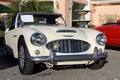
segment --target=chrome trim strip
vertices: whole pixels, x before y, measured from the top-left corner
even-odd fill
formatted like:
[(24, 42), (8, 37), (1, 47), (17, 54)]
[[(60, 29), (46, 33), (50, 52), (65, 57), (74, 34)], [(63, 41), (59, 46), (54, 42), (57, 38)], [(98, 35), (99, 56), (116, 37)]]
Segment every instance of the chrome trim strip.
[(66, 55), (56, 56), (54, 52), (49, 55), (51, 56), (42, 56), (34, 57), (28, 56), (27, 58), (32, 61), (37, 62), (51, 62), (49, 63), (53, 64), (56, 62), (72, 61), (78, 61), (82, 60), (80, 61), (85, 60), (94, 60), (94, 61), (98, 60), (102, 58), (107, 58), (108, 54), (109, 53), (105, 52), (101, 53), (96, 56), (93, 56), (97, 54), (88, 54), (74, 55)]

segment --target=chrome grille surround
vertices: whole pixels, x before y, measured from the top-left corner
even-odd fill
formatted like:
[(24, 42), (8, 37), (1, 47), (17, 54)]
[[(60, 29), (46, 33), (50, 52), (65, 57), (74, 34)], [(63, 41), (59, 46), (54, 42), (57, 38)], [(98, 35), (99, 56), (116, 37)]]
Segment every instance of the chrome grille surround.
[(63, 53), (76, 53), (83, 52), (89, 49), (90, 48), (90, 44), (87, 42), (80, 40), (69, 39), (66, 39), (62, 40), (58, 40), (50, 42), (46, 45), (47, 49), (52, 50), (54, 49), (54, 45), (57, 44), (59, 44), (59, 46), (56, 50), (56, 52)]

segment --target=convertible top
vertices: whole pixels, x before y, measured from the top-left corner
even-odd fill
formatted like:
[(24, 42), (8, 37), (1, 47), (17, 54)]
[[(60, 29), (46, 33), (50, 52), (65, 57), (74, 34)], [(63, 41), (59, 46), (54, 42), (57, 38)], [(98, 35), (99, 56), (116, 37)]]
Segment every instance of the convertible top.
[(33, 15), (35, 17), (42, 17), (46, 18), (49, 23), (50, 24), (54, 24), (56, 18), (62, 17), (62, 14), (56, 13), (49, 13), (35, 12), (22, 12), (18, 13), (13, 16), (13, 19), (11, 24), (11, 28), (9, 29), (13, 29), (15, 26), (16, 16), (19, 15)]

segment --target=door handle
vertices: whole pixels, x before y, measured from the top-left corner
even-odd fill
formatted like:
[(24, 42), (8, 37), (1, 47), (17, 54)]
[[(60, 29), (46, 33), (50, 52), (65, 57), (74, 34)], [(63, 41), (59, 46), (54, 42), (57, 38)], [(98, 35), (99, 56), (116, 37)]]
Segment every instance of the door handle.
[(13, 35), (13, 37), (17, 37), (17, 35)]

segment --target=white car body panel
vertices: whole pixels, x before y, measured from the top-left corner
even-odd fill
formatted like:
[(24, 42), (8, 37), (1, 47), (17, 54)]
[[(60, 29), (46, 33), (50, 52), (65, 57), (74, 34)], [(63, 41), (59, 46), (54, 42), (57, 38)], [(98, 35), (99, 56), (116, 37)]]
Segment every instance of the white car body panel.
[[(88, 54), (93, 54), (94, 52), (94, 48), (97, 47), (102, 50), (103, 53), (104, 51), (105, 46), (102, 46), (97, 43), (96, 42), (96, 36), (102, 32), (100, 32), (92, 29), (82, 28), (77, 28), (69, 27), (58, 25), (54, 26), (46, 25), (25, 25), (21, 27), (18, 27), (16, 23), (15, 25), (15, 29), (9, 31), (5, 33), (6, 43), (8, 45), (12, 48), (13, 52), (15, 58), (18, 58), (18, 45), (20, 36), (23, 36), (29, 52), (30, 56), (34, 57), (41, 56), (50, 56), (50, 49), (49, 51), (46, 47), (47, 42), (48, 43), (55, 40), (66, 39), (70, 39), (81, 40), (89, 43), (90, 44), (90, 48), (86, 51), (85, 52), (73, 53), (68, 54), (64, 53), (61, 53), (57, 52), (56, 55), (71, 55)], [(31, 43), (30, 39), (32, 34), (37, 33), (35, 32), (42, 33), (46, 36), (47, 40), (46, 44), (43, 45), (41, 46), (36, 46)], [(69, 61), (64, 62), (60, 62), (56, 63), (59, 65), (63, 65), (67, 64), (65, 65), (80, 64), (87, 64), (91, 62), (91, 63), (95, 62), (93, 60), (89, 61), (90, 60), (86, 60), (84, 61), (73, 61), (69, 62)], [(59, 30), (72, 30), (77, 32), (75, 33), (69, 32), (65, 33), (67, 32), (60, 33), (56, 32)], [(40, 54), (38, 55), (35, 54), (35, 51), (38, 50), (40, 51)], [(17, 20), (16, 18), (16, 22), (17, 24)]]
[[(14, 52), (15, 52), (14, 56), (16, 57), (14, 58), (18, 58), (18, 54), (17, 56), (18, 52), (17, 50), (18, 44), (17, 46), (20, 35), (24, 35), (25, 40), (29, 50), (30, 50), (30, 55), (33, 56), (39, 56), (34, 54), (35, 50), (37, 50), (37, 49), (41, 51), (41, 53), (45, 53), (44, 54), (40, 54), (41, 56), (44, 55), (49, 55), (49, 51), (47, 51), (47, 48), (45, 51), (45, 47), (41, 46), (42, 47), (35, 46), (31, 44), (30, 39), (31, 35), (35, 32), (39, 32), (39, 31), (43, 33), (44, 31), (44, 33), (47, 37), (47, 42), (48, 42), (59, 39), (75, 39), (82, 40), (87, 42), (92, 43), (91, 45), (91, 49), (88, 50), (90, 51), (83, 52), (79, 54), (89, 53), (93, 53), (94, 47), (92, 48), (92, 45), (93, 45), (95, 45), (103, 49), (104, 49), (104, 46), (100, 46), (95, 42), (96, 34), (99, 34), (100, 32), (90, 29), (84, 29), (80, 28), (78, 29), (72, 28), (66, 27), (68, 28), (61, 26), (57, 26), (57, 29), (56, 27), (46, 26), (35, 26), (33, 25), (32, 27), (18, 28), (14, 30), (10, 31), (6, 33), (7, 44), (12, 46), (9, 47), (12, 47), (13, 51)], [(57, 30), (60, 30), (66, 28), (64, 29), (70, 29), (75, 30), (78, 32), (76, 33), (56, 33)], [(73, 35), (73, 37), (69, 37), (67, 38), (62, 35)], [(89, 33), (90, 30), (90, 35)], [(94, 38), (94, 42), (93, 40)], [(86, 37), (87, 36), (89, 37)]]

